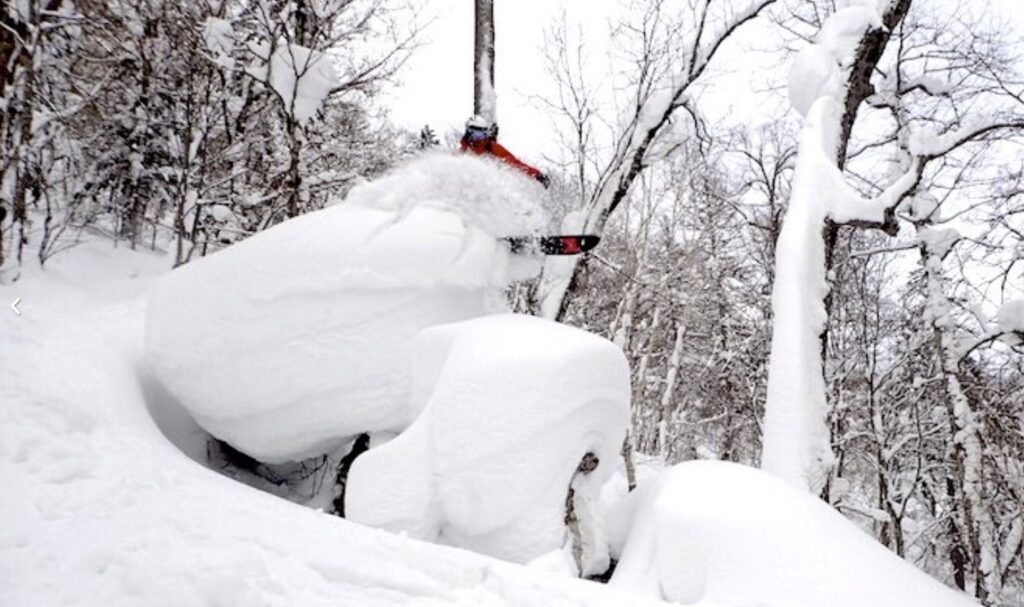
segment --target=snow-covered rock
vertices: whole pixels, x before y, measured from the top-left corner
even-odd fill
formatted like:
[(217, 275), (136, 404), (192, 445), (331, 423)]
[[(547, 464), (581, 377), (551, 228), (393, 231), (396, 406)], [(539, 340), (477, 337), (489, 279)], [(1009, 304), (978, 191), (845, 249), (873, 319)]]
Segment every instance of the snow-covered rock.
[[(351, 470), (346, 489), (346, 517), (362, 523), (523, 563), (560, 548), (566, 540), (564, 518), (567, 489), (581, 459), (587, 452), (597, 455), (600, 465), (574, 485), (579, 502), (593, 503), (614, 466), (628, 420), (630, 393), (628, 366), (621, 349), (605, 339), (568, 326), (530, 316), (498, 315), (425, 330), (418, 343), (412, 409), (424, 408), (422, 414), (408, 430), (390, 442), (358, 457)], [(593, 518), (582, 524), (598, 524)]]
[(492, 161), (446, 155), (426, 155), (382, 179), (356, 188), (345, 203), (292, 219), (217, 253), (174, 270), (157, 284), (149, 299), (146, 338), (146, 356), (155, 377), (206, 430), (253, 457), (268, 462), (295, 460), (321, 453), (354, 434), (369, 431), (401, 431), (419, 412), (410, 402), (410, 354), (415, 337), (425, 327), (505, 310), (503, 290), (514, 276), (537, 269), (539, 262), (514, 258), (495, 235), (532, 233), (544, 226), (536, 185)]
[(612, 524), (613, 543), (619, 562), (610, 585), (649, 596), (686, 604), (733, 605), (758, 605), (764, 607), (910, 607), (967, 607), (974, 604), (970, 599), (940, 584), (875, 541), (819, 499), (757, 469), (723, 462), (694, 461), (677, 465), (627, 497)]

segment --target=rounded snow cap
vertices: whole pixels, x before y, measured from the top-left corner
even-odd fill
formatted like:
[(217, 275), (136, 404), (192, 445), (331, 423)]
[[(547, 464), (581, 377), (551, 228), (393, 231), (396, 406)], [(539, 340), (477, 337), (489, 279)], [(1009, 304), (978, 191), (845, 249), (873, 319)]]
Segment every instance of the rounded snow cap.
[(479, 115), (473, 114), (466, 122), (466, 128), (487, 129), (490, 125), (488, 121), (483, 117)]

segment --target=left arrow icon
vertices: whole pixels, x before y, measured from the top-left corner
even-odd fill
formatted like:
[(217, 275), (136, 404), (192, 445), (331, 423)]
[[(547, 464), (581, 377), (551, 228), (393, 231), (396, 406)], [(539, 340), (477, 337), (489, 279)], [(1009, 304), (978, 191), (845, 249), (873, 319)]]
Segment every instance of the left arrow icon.
[(22, 316), (22, 312), (17, 307), (20, 302), (21, 302), (21, 298), (20, 297), (15, 299), (13, 303), (10, 306), (18, 316)]

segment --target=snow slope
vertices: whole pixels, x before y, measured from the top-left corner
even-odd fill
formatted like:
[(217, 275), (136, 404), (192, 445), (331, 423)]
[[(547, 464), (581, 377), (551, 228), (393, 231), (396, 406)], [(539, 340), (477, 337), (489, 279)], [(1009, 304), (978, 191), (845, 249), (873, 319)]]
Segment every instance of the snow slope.
[[(424, 330), (417, 344), (414, 399), (423, 402), (412, 407), (424, 411), (408, 430), (390, 442), (357, 458), (348, 477), (345, 515), (358, 522), (523, 563), (561, 548), (566, 541), (565, 506), (567, 491), (583, 455), (593, 453), (599, 466), (575, 484), (576, 499), (596, 503), (602, 486), (615, 468), (629, 418), (630, 374), (623, 351), (605, 339), (578, 329), (536, 317), (509, 314), (490, 316)], [(607, 548), (602, 544), (597, 551), (595, 573), (603, 573), (608, 567)], [(587, 529), (590, 536), (601, 532)]]
[(610, 585), (648, 596), (688, 604), (698, 601), (722, 605), (756, 605), (763, 607), (966, 607), (976, 604), (969, 598), (942, 585), (883, 547), (822, 501), (771, 474), (737, 464), (709, 461), (694, 461), (676, 465), (628, 497), (613, 520), (613, 543), (620, 561)]
[(117, 607), (384, 605), (654, 605), (659, 595), (700, 607), (843, 605), (955, 606), (972, 604), (893, 556), (817, 500), (755, 470), (714, 462), (683, 463), (659, 478), (645, 477), (640, 491), (624, 503), (610, 528), (616, 555), (622, 558), (612, 588), (563, 578), (452, 548), (432, 545), (374, 530), (265, 494), (195, 463), (164, 435), (149, 413), (139, 376), (144, 306), (140, 294), (169, 264), (166, 258), (112, 249), (106, 243), (82, 246), (53, 260), (46, 274), (28, 270), (16, 284), (0, 285), (0, 303), (21, 297), (23, 316), (0, 314), (0, 477), (4, 482), (0, 505), (0, 606), (70, 605)]
[(210, 433), (265, 463), (299, 460), (326, 452), (361, 432), (402, 431), (419, 413), (409, 401), (412, 343), (422, 328), (505, 310), (504, 288), (516, 277), (539, 269), (539, 262), (514, 257), (496, 236), (535, 233), (547, 222), (539, 203), (540, 187), (498, 164), (469, 156), (429, 153), (381, 178), (354, 189), (344, 203), (292, 219), (225, 249), (175, 270), (159, 281), (149, 300), (146, 334), (146, 357), (158, 382)]
[(0, 477), (5, 481), (0, 500), (0, 606), (35, 607), (42, 605), (224, 607), (348, 605), (636, 605), (651, 604), (597, 585), (550, 576), (455, 549), (430, 545), (360, 526), (262, 493), (196, 464), (164, 437), (147, 411), (136, 369), (140, 357), (144, 306), (139, 297), (153, 273), (165, 271), (167, 258), (114, 250), (106, 243), (84, 246), (55, 259), (46, 274), (30, 271), (13, 285), (0, 285), (0, 302), (23, 298), (21, 318), (5, 309), (0, 319), (3, 341), (0, 350)]

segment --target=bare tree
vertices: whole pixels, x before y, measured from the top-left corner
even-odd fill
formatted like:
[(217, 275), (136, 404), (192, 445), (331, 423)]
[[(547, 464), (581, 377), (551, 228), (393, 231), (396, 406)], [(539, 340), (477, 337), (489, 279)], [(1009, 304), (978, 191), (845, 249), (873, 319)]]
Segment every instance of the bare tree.
[[(416, 26), (404, 29), (392, 13), (396, 10), (388, 0), (375, 0), (365, 5), (339, 1), (302, 0), (287, 5), (284, 13), (276, 10), (272, 3), (258, 2), (252, 16), (252, 28), (258, 40), (248, 45), (257, 65), (248, 72), (274, 90), (283, 121), (288, 150), (284, 211), (289, 218), (301, 213), (305, 191), (302, 181), (302, 153), (306, 140), (305, 125), (319, 109), (308, 102), (312, 97), (321, 103), (333, 95), (365, 91), (393, 75), (407, 57), (418, 35)], [(351, 47), (352, 43), (372, 35), (382, 35), (391, 38), (382, 50), (362, 57)], [(343, 62), (336, 59), (335, 53), (348, 46), (350, 57)]]
[[(742, 26), (755, 18), (776, 0), (756, 0), (746, 3), (743, 9), (724, 15), (717, 12), (717, 3), (705, 0), (696, 3), (688, 32), (683, 22), (673, 20), (666, 2), (659, 0), (643, 4), (639, 24), (629, 26), (639, 42), (635, 77), (632, 87), (632, 104), (624, 120), (612, 156), (602, 169), (595, 190), (584, 207), (564, 229), (601, 235), (610, 216), (627, 197), (634, 183), (648, 166), (678, 146), (664, 140), (677, 110), (685, 110), (696, 122), (697, 108), (688, 93), (693, 85), (704, 73), (724, 42)], [(538, 287), (539, 314), (551, 318), (559, 318), (564, 314), (567, 295), (584, 262), (568, 265), (556, 262), (547, 265)], [(686, 40), (678, 55), (672, 50), (682, 39)]]
[[(0, 190), (10, 196), (9, 200), (0, 199), (0, 207), (10, 207), (11, 225), (9, 229), (13, 235), (17, 225), (15, 254), (17, 261), (21, 263), (23, 247), (28, 241), (28, 196), (39, 197), (43, 187), (40, 182), (44, 178), (34, 153), (38, 138), (47, 136), (45, 131), (33, 123), (45, 105), (43, 76), (41, 72), (56, 54), (50, 43), (62, 35), (62, 29), (70, 23), (57, 13), (62, 4), (61, 0), (33, 0), (19, 3), (0, 13), (0, 97), (4, 102), (0, 119)], [(4, 261), (3, 217), (0, 217), (0, 267)]]

